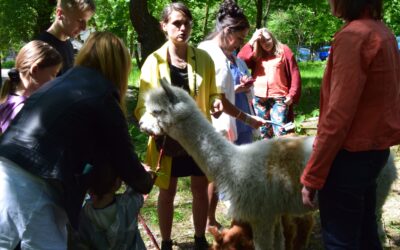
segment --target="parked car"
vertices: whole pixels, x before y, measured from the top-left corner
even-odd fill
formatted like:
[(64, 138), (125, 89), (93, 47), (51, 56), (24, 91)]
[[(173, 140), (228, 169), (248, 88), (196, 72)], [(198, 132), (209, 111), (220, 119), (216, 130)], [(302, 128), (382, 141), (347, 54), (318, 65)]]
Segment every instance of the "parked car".
[(327, 59), (330, 53), (330, 50), (331, 46), (324, 46), (320, 47), (317, 51), (319, 57), (321, 61), (323, 61)]
[(311, 59), (311, 50), (309, 48), (303, 47), (299, 47), (297, 50), (297, 61), (299, 62), (310, 61)]

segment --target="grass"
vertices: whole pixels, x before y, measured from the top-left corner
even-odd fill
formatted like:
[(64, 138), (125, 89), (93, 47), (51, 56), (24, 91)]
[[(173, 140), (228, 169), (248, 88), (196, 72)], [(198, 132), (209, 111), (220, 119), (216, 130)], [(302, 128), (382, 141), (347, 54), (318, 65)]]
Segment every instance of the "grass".
[(325, 62), (300, 62), (299, 65), (301, 75), (302, 83), (302, 93), (299, 104), (294, 107), (295, 116), (296, 132), (301, 134), (305, 132), (300, 129), (299, 123), (300, 124), (308, 118), (317, 117), (319, 114), (319, 100), (320, 86), (322, 81), (322, 77), (325, 67)]

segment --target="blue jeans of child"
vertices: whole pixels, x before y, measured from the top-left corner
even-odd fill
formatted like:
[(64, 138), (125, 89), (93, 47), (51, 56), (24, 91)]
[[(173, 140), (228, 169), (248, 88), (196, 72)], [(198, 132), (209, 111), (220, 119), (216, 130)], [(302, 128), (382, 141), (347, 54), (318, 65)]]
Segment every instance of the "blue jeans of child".
[(373, 151), (351, 152), (342, 149), (336, 157), (331, 168), (326, 182), (323, 188), (318, 193), (319, 204), (322, 233), (325, 249), (330, 250), (337, 250), (341, 249), (346, 250), (378, 250), (382, 249), (378, 234), (375, 211), (376, 199), (376, 180), (380, 171), (386, 163), (389, 156), (389, 149)]

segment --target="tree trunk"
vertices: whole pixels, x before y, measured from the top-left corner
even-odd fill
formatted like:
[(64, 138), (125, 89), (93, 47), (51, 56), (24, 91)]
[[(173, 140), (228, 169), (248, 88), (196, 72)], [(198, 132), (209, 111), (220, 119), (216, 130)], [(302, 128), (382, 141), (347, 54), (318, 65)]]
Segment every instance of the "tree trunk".
[(140, 61), (138, 66), (141, 67), (146, 57), (160, 47), (166, 40), (165, 36), (160, 27), (160, 23), (151, 15), (149, 13), (147, 5), (147, 0), (130, 0), (129, 10), (130, 12), (130, 18), (133, 26), (138, 35), (138, 41), (140, 44), (141, 52), (141, 56)]
[(257, 11), (256, 18), (256, 28), (258, 29), (262, 27), (262, 20), (263, 14), (262, 16), (263, 11), (263, 7), (262, 9), (263, 4), (263, 0), (256, 0), (256, 7)]
[(265, 7), (266, 11), (265, 14), (263, 18), (263, 26), (266, 27), (267, 27), (268, 18), (270, 10), (270, 8), (271, 0), (266, 0), (266, 9)]
[(207, 25), (209, 16), (209, 0), (208, 0), (205, 7), (205, 15), (203, 25), (202, 32), (203, 30), (203, 37), (205, 37), (208, 33)]

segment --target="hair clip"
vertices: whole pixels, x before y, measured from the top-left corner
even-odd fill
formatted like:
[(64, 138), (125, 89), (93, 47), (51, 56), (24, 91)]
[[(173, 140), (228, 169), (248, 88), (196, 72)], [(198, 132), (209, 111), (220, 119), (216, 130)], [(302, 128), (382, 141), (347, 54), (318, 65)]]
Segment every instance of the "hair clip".
[(19, 72), (16, 68), (12, 68), (8, 73), (8, 75), (11, 81), (14, 82), (19, 82), (20, 80)]

